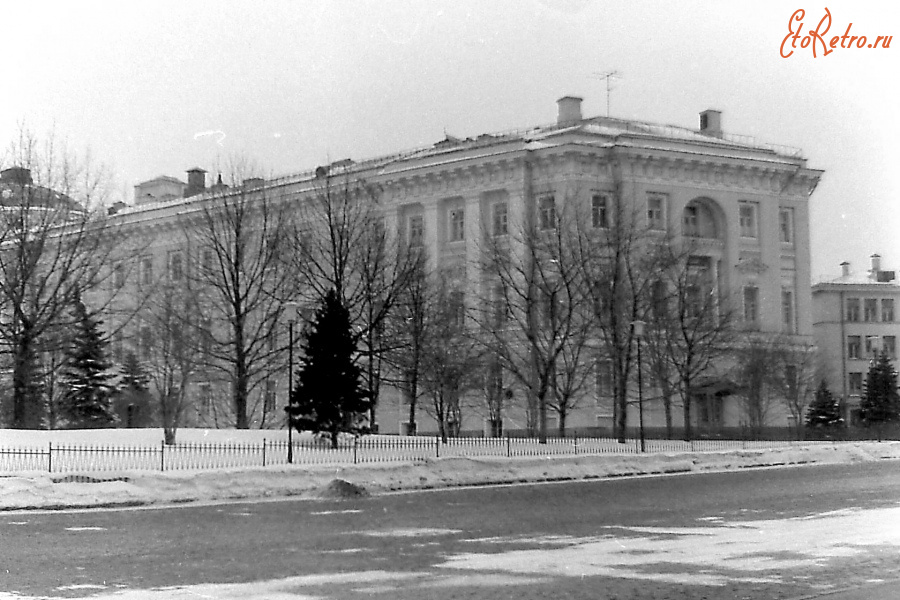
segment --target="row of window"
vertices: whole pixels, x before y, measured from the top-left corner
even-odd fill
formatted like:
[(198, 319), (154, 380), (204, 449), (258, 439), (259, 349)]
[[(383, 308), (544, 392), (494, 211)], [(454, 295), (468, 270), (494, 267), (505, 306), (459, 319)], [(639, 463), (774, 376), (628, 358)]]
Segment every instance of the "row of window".
[(894, 299), (890, 298), (881, 299), (871, 298), (847, 298), (845, 304), (845, 309), (846, 321), (851, 322), (894, 322)]
[[(175, 282), (182, 281), (186, 275), (186, 264), (184, 253), (180, 250), (174, 250), (169, 252), (166, 258), (166, 278), (170, 281)], [(141, 285), (152, 285), (156, 283), (154, 268), (155, 262), (153, 256), (144, 256), (138, 260), (138, 280)], [(128, 278), (128, 273), (124, 264), (115, 265), (114, 274), (114, 284), (117, 289), (124, 286)], [(200, 255), (200, 264), (204, 272), (213, 269), (215, 255), (212, 250), (206, 249)]]
[[(666, 231), (668, 194), (656, 192), (647, 192), (647, 223), (650, 230)], [(611, 194), (604, 192), (594, 192), (591, 197), (591, 224), (593, 228), (609, 228), (611, 221)], [(739, 208), (741, 238), (758, 239), (758, 202), (741, 201)], [(537, 225), (542, 230), (556, 229), (558, 217), (555, 196), (545, 195), (538, 199)], [(491, 204), (491, 235), (502, 236), (508, 234), (508, 205), (505, 201)], [(465, 208), (459, 207), (449, 211), (449, 242), (465, 240)], [(794, 227), (793, 208), (780, 208), (779, 213), (779, 235), (781, 243), (794, 244)], [(683, 227), (686, 236), (701, 236), (700, 207), (694, 203), (684, 208)], [(410, 244), (420, 247), (424, 242), (424, 215), (414, 215), (409, 217), (408, 227)]]
[[(851, 335), (847, 337), (847, 359), (858, 359), (874, 357), (879, 352), (884, 352), (889, 358), (894, 359), (896, 356), (896, 336), (867, 336)], [(863, 345), (866, 353), (862, 354)]]

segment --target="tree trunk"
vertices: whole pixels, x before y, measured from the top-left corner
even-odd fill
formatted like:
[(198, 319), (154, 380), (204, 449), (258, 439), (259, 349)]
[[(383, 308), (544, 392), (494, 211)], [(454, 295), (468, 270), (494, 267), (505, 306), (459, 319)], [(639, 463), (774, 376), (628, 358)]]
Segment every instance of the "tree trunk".
[(684, 405), (684, 441), (692, 441), (691, 408), (692, 401), (690, 383), (688, 382), (685, 387), (685, 394), (683, 399)]

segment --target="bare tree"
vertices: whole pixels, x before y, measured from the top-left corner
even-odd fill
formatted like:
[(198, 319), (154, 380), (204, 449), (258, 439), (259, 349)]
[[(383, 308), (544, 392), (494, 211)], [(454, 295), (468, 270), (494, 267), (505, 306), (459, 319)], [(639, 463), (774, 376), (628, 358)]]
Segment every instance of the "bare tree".
[(393, 381), (403, 394), (408, 407), (406, 431), (407, 435), (415, 435), (417, 430), (416, 412), (420, 399), (424, 394), (422, 383), (422, 373), (426, 357), (426, 348), (433, 324), (434, 309), (436, 298), (433, 279), (427, 272), (424, 252), (419, 248), (410, 248), (409, 252), (416, 252), (418, 259), (415, 264), (415, 269), (407, 284), (401, 293), (395, 308), (387, 322), (387, 333), (395, 341), (386, 357), (391, 369), (395, 374)]
[(435, 296), (426, 315), (427, 335), (423, 339), (420, 379), (423, 391), (431, 400), (424, 408), (438, 424), (440, 436), (445, 442), (448, 437), (456, 437), (459, 433), (463, 418), (464, 399), (468, 391), (478, 386), (478, 379), (473, 375), (481, 361), (481, 348), (476, 340), (467, 329), (466, 313), (461, 294), (457, 292), (447, 278), (439, 275)]
[(696, 386), (701, 378), (713, 374), (716, 361), (726, 355), (733, 336), (733, 314), (730, 308), (730, 298), (719, 290), (718, 283), (713, 276), (712, 259), (696, 251), (691, 239), (681, 244), (658, 245), (656, 251), (662, 255), (659, 262), (666, 267), (657, 271), (655, 299), (650, 313), (647, 345), (662, 364), (654, 365), (655, 372), (667, 375), (673, 372), (683, 409), (684, 439), (692, 439), (692, 402)]
[(208, 198), (201, 199), (198, 218), (185, 222), (184, 232), (188, 245), (198, 247), (199, 260), (190, 274), (199, 300), (201, 319), (207, 322), (210, 340), (205, 359), (207, 368), (221, 374), (230, 384), (234, 427), (241, 429), (249, 428), (252, 415), (258, 412), (261, 394), (255, 394), (272, 371), (283, 368), (284, 352), (273, 340), (279, 340), (280, 321), (285, 302), (296, 296), (296, 284), (288, 257), (292, 248), (293, 224), (283, 198), (272, 197), (272, 193), (245, 163), (235, 160), (231, 170), (232, 187), (219, 183), (211, 191)]
[(548, 407), (557, 411), (563, 432), (567, 414), (575, 407), (578, 392), (587, 377), (580, 376), (593, 325), (586, 287), (579, 261), (576, 231), (577, 212), (570, 203), (558, 204), (553, 196), (544, 195), (536, 215), (529, 215), (503, 236), (484, 235), (483, 268), (486, 278), (485, 296), (479, 303), (482, 308), (475, 313), (486, 352), (496, 360), (503, 372), (509, 373), (526, 390), (526, 413), (530, 432), (537, 435), (542, 442), (546, 442), (546, 416)]
[[(104, 169), (93, 165), (88, 155), (82, 160), (62, 146), (51, 136), (42, 143), (23, 127), (4, 156), (0, 193), (4, 210), (0, 219), (0, 308), (4, 316), (0, 321), (0, 342), (9, 359), (13, 379), (11, 426), (18, 428), (39, 428), (47, 425), (47, 408), (41, 377), (41, 354), (50, 348), (48, 334), (52, 329), (65, 326), (72, 297), (89, 298), (109, 277), (111, 259), (122, 236), (105, 220), (104, 205), (110, 180)], [(92, 314), (100, 313), (111, 298), (107, 296), (92, 307)]]
[(373, 430), (377, 424), (376, 413), (383, 376), (383, 360), (392, 347), (392, 341), (385, 333), (389, 316), (415, 273), (419, 259), (416, 253), (407, 252), (399, 242), (399, 237), (385, 226), (378, 187), (362, 180), (330, 173), (328, 168), (321, 167), (313, 196), (304, 202), (295, 240), (294, 265), (302, 280), (303, 292), (309, 304), (316, 304), (331, 288), (336, 291), (343, 304), (350, 312), (355, 342), (360, 350), (358, 357), (364, 372), (367, 389), (373, 400), (369, 421)]
[(163, 428), (165, 444), (174, 444), (177, 432), (190, 405), (189, 389), (202, 364), (203, 355), (201, 337), (203, 333), (199, 328), (197, 297), (189, 284), (185, 286), (170, 283), (159, 288), (141, 315), (141, 322), (144, 329), (141, 333), (141, 350), (144, 358), (143, 365), (156, 401), (157, 411)]
[(743, 403), (748, 424), (753, 434), (759, 434), (769, 420), (771, 410), (780, 405), (786, 408), (795, 427), (800, 427), (804, 409), (815, 395), (816, 383), (822, 375), (815, 347), (786, 335), (755, 336), (735, 349), (736, 379), (743, 393)]

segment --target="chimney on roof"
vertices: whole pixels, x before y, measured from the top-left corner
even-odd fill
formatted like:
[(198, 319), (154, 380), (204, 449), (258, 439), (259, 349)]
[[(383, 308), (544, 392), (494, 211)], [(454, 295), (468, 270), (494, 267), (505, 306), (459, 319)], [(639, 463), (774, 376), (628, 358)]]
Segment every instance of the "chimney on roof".
[(842, 269), (842, 277), (848, 277), (850, 274), (850, 263), (847, 261), (843, 261), (840, 265)]
[(188, 184), (184, 194), (185, 198), (196, 195), (204, 191), (206, 187), (205, 178), (206, 171), (198, 167), (196, 167), (187, 171), (188, 179)]
[(874, 279), (877, 279), (879, 274), (881, 270), (881, 257), (878, 253), (871, 255), (871, 272)]
[(557, 100), (558, 108), (558, 116), (557, 125), (563, 125), (573, 124), (582, 120), (581, 108), (582, 98), (571, 96), (566, 96)]
[(710, 109), (700, 112), (700, 132), (703, 134), (721, 138), (723, 134), (721, 119), (722, 114), (721, 111)]

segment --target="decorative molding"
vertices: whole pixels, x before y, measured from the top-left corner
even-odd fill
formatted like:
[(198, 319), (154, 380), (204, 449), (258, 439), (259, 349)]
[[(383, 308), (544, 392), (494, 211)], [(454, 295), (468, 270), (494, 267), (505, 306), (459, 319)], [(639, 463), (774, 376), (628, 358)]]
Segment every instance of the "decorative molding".
[(761, 274), (768, 270), (769, 266), (765, 263), (762, 260), (759, 256), (755, 256), (742, 257), (734, 268), (739, 272), (745, 274)]

